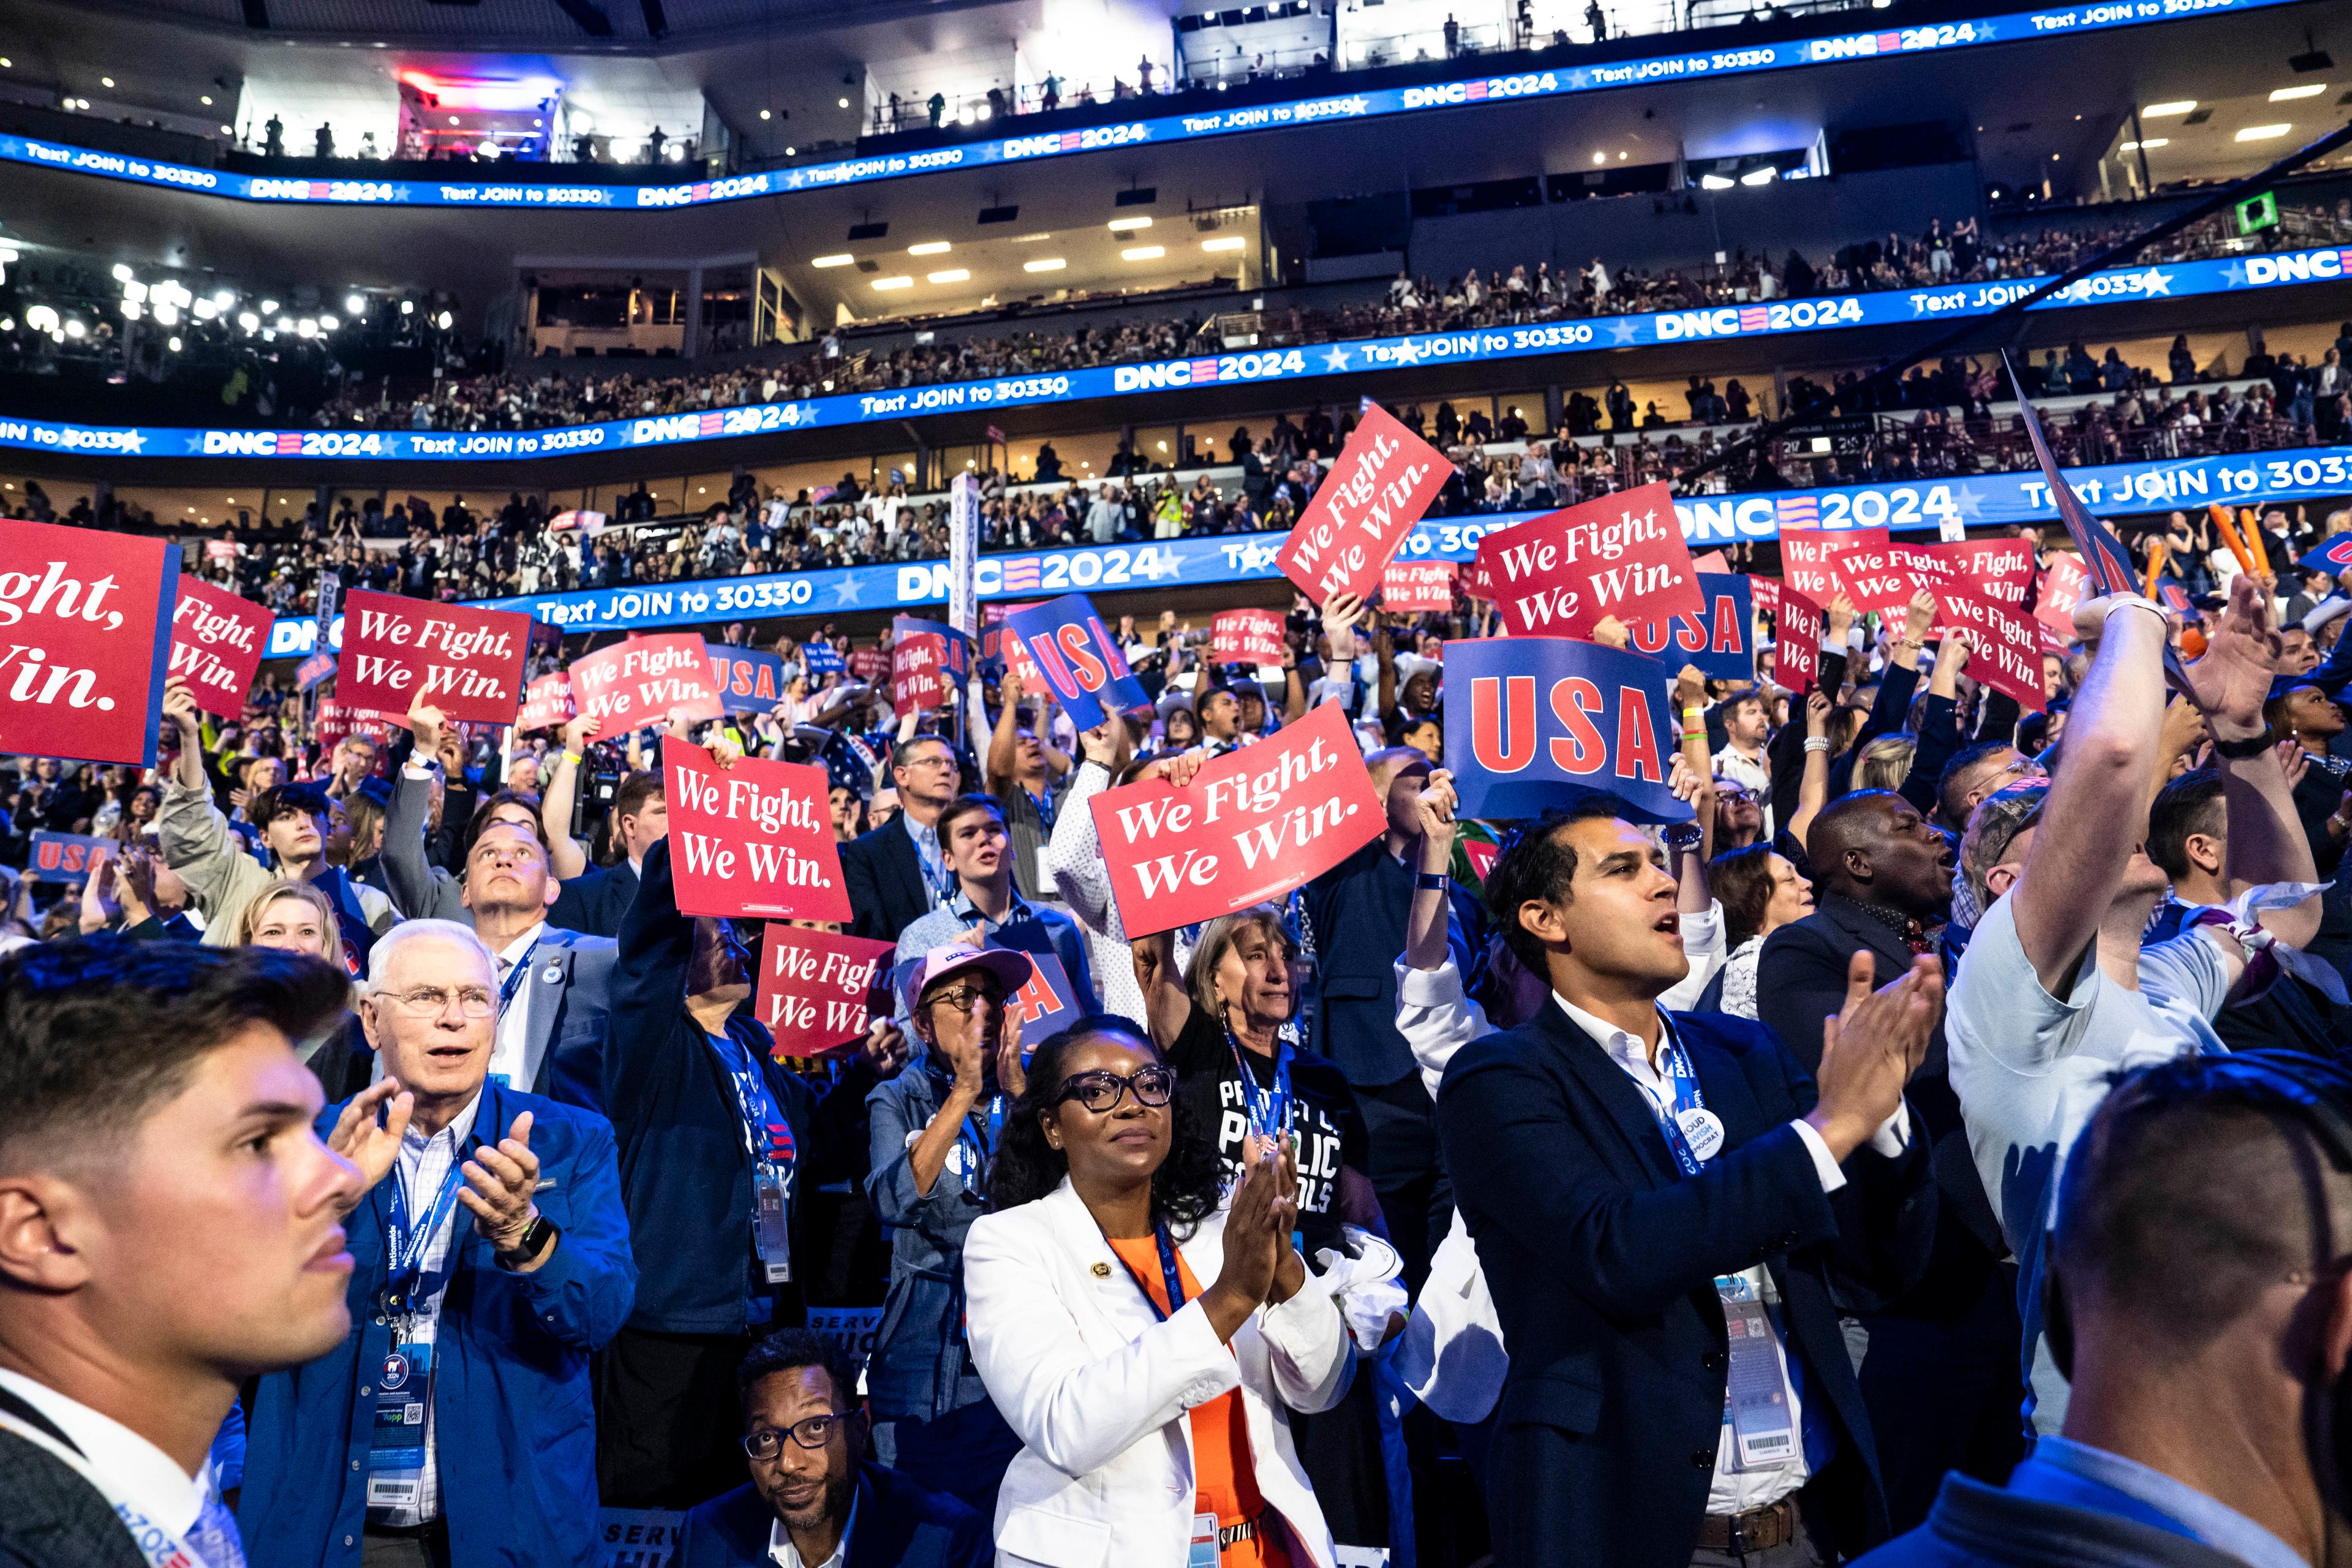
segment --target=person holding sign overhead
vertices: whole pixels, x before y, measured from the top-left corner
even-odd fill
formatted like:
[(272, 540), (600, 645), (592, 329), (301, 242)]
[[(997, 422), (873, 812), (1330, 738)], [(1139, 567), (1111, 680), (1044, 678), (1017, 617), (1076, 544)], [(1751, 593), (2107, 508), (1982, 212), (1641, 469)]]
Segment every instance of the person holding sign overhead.
[(1874, 1444), (1832, 1296), (1832, 1273), (1897, 1289), (1924, 1262), (1933, 1214), (1925, 1139), (1914, 1138), (1901, 1094), (1941, 1009), (1942, 982), (1931, 956), (1874, 993), (1870, 959), (1855, 956), (1843, 1010), (1827, 1029), (1819, 1086), (1761, 1026), (1723, 1015), (1664, 1013), (1656, 1001), (1687, 972), (1664, 857), (1612, 796), (1592, 792), (1522, 829), (1488, 874), (1486, 895), (1514, 955), (1553, 993), (1528, 1022), (1464, 1046), (1447, 1065), (1436, 1106), (1444, 1154), (1509, 1349), (1487, 1485), (1499, 1568), (1591, 1563), (1626, 1568), (1727, 1564), (1808, 1568), (1876, 1543), (1889, 1532)]
[[(623, 922), (602, 1085), (619, 1142), (622, 1186), (634, 1234), (661, 1240), (644, 1248), (635, 1310), (597, 1365), (598, 1476), (606, 1501), (619, 1507), (688, 1508), (744, 1480), (747, 1469), (727, 1389), (754, 1335), (800, 1320), (805, 1264), (796, 1256), (806, 1192), (854, 1171), (863, 1150), (833, 1148), (825, 1131), (856, 1120), (825, 1114), (807, 1083), (773, 1059), (772, 1034), (740, 1005), (753, 995), (756, 970), (730, 921), (679, 913), (667, 837), (646, 847), (638, 893)], [(862, 1064), (844, 1073), (828, 1095), (865, 1097), (875, 1078)], [(868, 1037), (869, 1054), (896, 1045), (896, 1031), (883, 1022)], [(730, 768), (740, 755), (722, 736), (710, 748), (719, 768)]]
[(891, 1231), (890, 1288), (866, 1374), (878, 1458), (922, 1486), (953, 1495), (984, 1512), (992, 1510), (998, 1482), (1021, 1444), (989, 1398), (971, 1358), (963, 1310), (962, 1255), (965, 1237), (985, 1204), (987, 1166), (1000, 1143), (1009, 1106), (1024, 1089), (1020, 1026), (1007, 1005), (1031, 977), (1030, 963), (1021, 952), (971, 947), (957, 941), (925, 954), (906, 980), (913, 1033), (925, 1047), (918, 1062), (878, 1085), (868, 1097), (870, 1160), (864, 1190), (877, 1219)]
[(1024, 1443), (999, 1491), (993, 1532), (1002, 1561), (1149, 1568), (1334, 1568), (1334, 1552), (1319, 1505), (1294, 1451), (1286, 1412), (1328, 1410), (1344, 1395), (1353, 1371), (1353, 1348), (1338, 1305), (1310, 1275), (1289, 1239), (1296, 1217), (1297, 1168), (1289, 1149), (1256, 1144), (1241, 1181), (1223, 1200), (1212, 1136), (1177, 1097), (1176, 1076), (1150, 1041), (1125, 1021), (1096, 1016), (1038, 1046), (990, 1178), (993, 1210), (974, 1223), (965, 1243), (965, 1276), (973, 1358), (992, 1397)]

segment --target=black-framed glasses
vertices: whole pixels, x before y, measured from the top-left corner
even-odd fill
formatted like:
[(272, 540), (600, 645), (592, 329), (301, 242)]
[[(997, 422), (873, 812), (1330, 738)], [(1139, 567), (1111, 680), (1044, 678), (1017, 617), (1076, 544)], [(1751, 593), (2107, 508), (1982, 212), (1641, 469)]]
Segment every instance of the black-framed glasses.
[(1108, 1114), (1116, 1110), (1131, 1089), (1139, 1105), (1151, 1109), (1168, 1105), (1176, 1085), (1176, 1074), (1165, 1066), (1150, 1065), (1125, 1077), (1102, 1069), (1076, 1074), (1065, 1080), (1052, 1103), (1058, 1104), (1074, 1100), (1095, 1114)]
[(961, 1015), (970, 1015), (982, 998), (1002, 1009), (1009, 999), (1007, 992), (1000, 985), (975, 984), (945, 989), (925, 998), (922, 1005), (926, 1007), (944, 1005)]
[(757, 1460), (772, 1461), (781, 1455), (786, 1436), (801, 1447), (813, 1450), (824, 1448), (838, 1426), (850, 1418), (856, 1412), (831, 1412), (809, 1416), (785, 1428), (760, 1426), (740, 1440), (747, 1456)]

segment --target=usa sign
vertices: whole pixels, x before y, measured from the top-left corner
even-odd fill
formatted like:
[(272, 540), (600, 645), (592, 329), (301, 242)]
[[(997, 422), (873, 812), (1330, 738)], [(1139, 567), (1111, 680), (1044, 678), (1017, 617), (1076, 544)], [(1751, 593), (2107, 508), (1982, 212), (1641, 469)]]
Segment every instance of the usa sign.
[(1688, 821), (1693, 814), (1666, 786), (1675, 734), (1667, 700), (1675, 672), (1656, 658), (1560, 637), (1450, 640), (1445, 647), (1448, 691), (1445, 745), (1464, 816), (1490, 820), (1536, 817), (1578, 785), (1615, 795), (1633, 821)]

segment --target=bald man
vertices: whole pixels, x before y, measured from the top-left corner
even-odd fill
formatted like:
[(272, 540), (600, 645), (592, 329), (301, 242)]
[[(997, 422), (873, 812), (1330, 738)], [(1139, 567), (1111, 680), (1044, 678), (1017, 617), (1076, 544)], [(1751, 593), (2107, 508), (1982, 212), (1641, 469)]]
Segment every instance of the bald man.
[[(1936, 1150), (1937, 1225), (1924, 1276), (1911, 1291), (1886, 1300), (1839, 1301), (1863, 1347), (1859, 1378), (1879, 1446), (1891, 1519), (1899, 1531), (1925, 1518), (1947, 1469), (1990, 1481), (2005, 1478), (2023, 1452), (2016, 1419), (2016, 1351), (2020, 1331), (2012, 1297), (1999, 1263), (2008, 1250), (1969, 1159), (1959, 1107), (1950, 1087), (1941, 1020), (1906, 1095)], [(1814, 913), (1775, 931), (1766, 941), (1758, 964), (1757, 993), (1760, 1018), (1811, 1070), (1820, 1068), (1823, 1021), (1843, 1005), (1848, 963), (1854, 952), (1868, 951), (1882, 978), (1906, 969), (1918, 951), (1933, 951), (1949, 907), (1954, 851), (1948, 837), (1903, 796), (1885, 790), (1843, 795), (1818, 813), (1806, 837), (1817, 901)]]

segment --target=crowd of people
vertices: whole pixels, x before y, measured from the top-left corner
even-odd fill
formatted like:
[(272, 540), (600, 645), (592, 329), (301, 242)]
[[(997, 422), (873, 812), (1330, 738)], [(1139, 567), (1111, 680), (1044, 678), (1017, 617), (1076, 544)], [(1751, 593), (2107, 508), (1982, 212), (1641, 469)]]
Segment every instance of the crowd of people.
[[(0, 285), (0, 371), (37, 378), (19, 383), (11, 413), (55, 417), (56, 407), (37, 405), (62, 370), (123, 372), (140, 384), (170, 384), (204, 392), (204, 424), (258, 422), (325, 427), (480, 431), (562, 426), (970, 380), (1039, 375), (1104, 365), (1181, 358), (1208, 349), (1201, 310), (1177, 320), (1172, 310), (1111, 323), (867, 348), (837, 328), (776, 357), (701, 370), (626, 363), (604, 374), (566, 374), (502, 343), (466, 352), (430, 300), (422, 311), (370, 317), (371, 333), (258, 340), (227, 315), (181, 324), (174, 353), (151, 331), (132, 361), (102, 279), (72, 292), (72, 268), (50, 268), (47, 286), (38, 272)], [(1444, 279), (1400, 273), (1381, 297), (1328, 309), (1288, 308), (1261, 314), (1258, 349), (1857, 292), (1947, 287), (2056, 273), (2128, 238), (2138, 224), (2047, 227), (1998, 236), (1969, 218), (1850, 242), (1811, 258), (1791, 247), (1780, 259), (1738, 248), (1720, 264), (1672, 267), (1539, 262), (1468, 270)], [(2192, 226), (2137, 259), (2154, 265), (2239, 253), (2246, 245), (2219, 216)], [(37, 299), (89, 319), (80, 336), (32, 327), (24, 315)], [(2352, 238), (2352, 199), (2311, 211), (2312, 220)]]
[[(1672, 791), (1690, 817), (1568, 784), (1536, 820), (1467, 819), (1446, 734), (1448, 647), (1496, 631), (1486, 612), (1417, 616), (1296, 599), (1277, 665), (1224, 665), (1171, 613), (1116, 626), (1145, 701), (1084, 731), (1011, 668), (983, 660), (941, 706), (896, 714), (875, 681), (890, 658), (825, 628), (780, 643), (787, 689), (774, 709), (614, 732), (593, 716), (501, 742), (429, 706), (326, 736), (316, 702), (271, 688), (226, 722), (170, 680), (152, 770), (20, 758), (2, 804), (12, 877), (0, 953), (0, 1560), (26, 1563), (589, 1563), (602, 1508), (670, 1511), (681, 1565), (1162, 1563), (1245, 1568), (1417, 1561), (1532, 1565), (2319, 1564), (2346, 1524), (2334, 1407), (2352, 1355), (2340, 1220), (2352, 1176), (2352, 574), (2288, 567), (2352, 521), (2269, 508), (2253, 523), (2275, 575), (2176, 516), (2157, 598), (2109, 592), (2053, 626), (2038, 707), (1969, 673), (1984, 650), (1925, 593), (1881, 616), (1830, 604), (1806, 688), (1777, 686), (1779, 628), (1759, 620), (1753, 679), (1659, 668)], [(870, 1024), (824, 1057), (786, 1056), (752, 1000), (786, 927), (682, 912), (660, 744), (824, 766), (852, 936), (888, 945)], [(1139, 782), (1173, 788), (1337, 707), (1381, 815), (1360, 849), (1204, 924), (1132, 933), (1097, 837), (1097, 798)], [(1073, 1020), (1041, 1039), (1021, 1024), (1042, 955), (1056, 961)], [(78, 883), (40, 864), (37, 833), (96, 834), (111, 852)], [(862, 1336), (824, 1325), (878, 1308)]]

